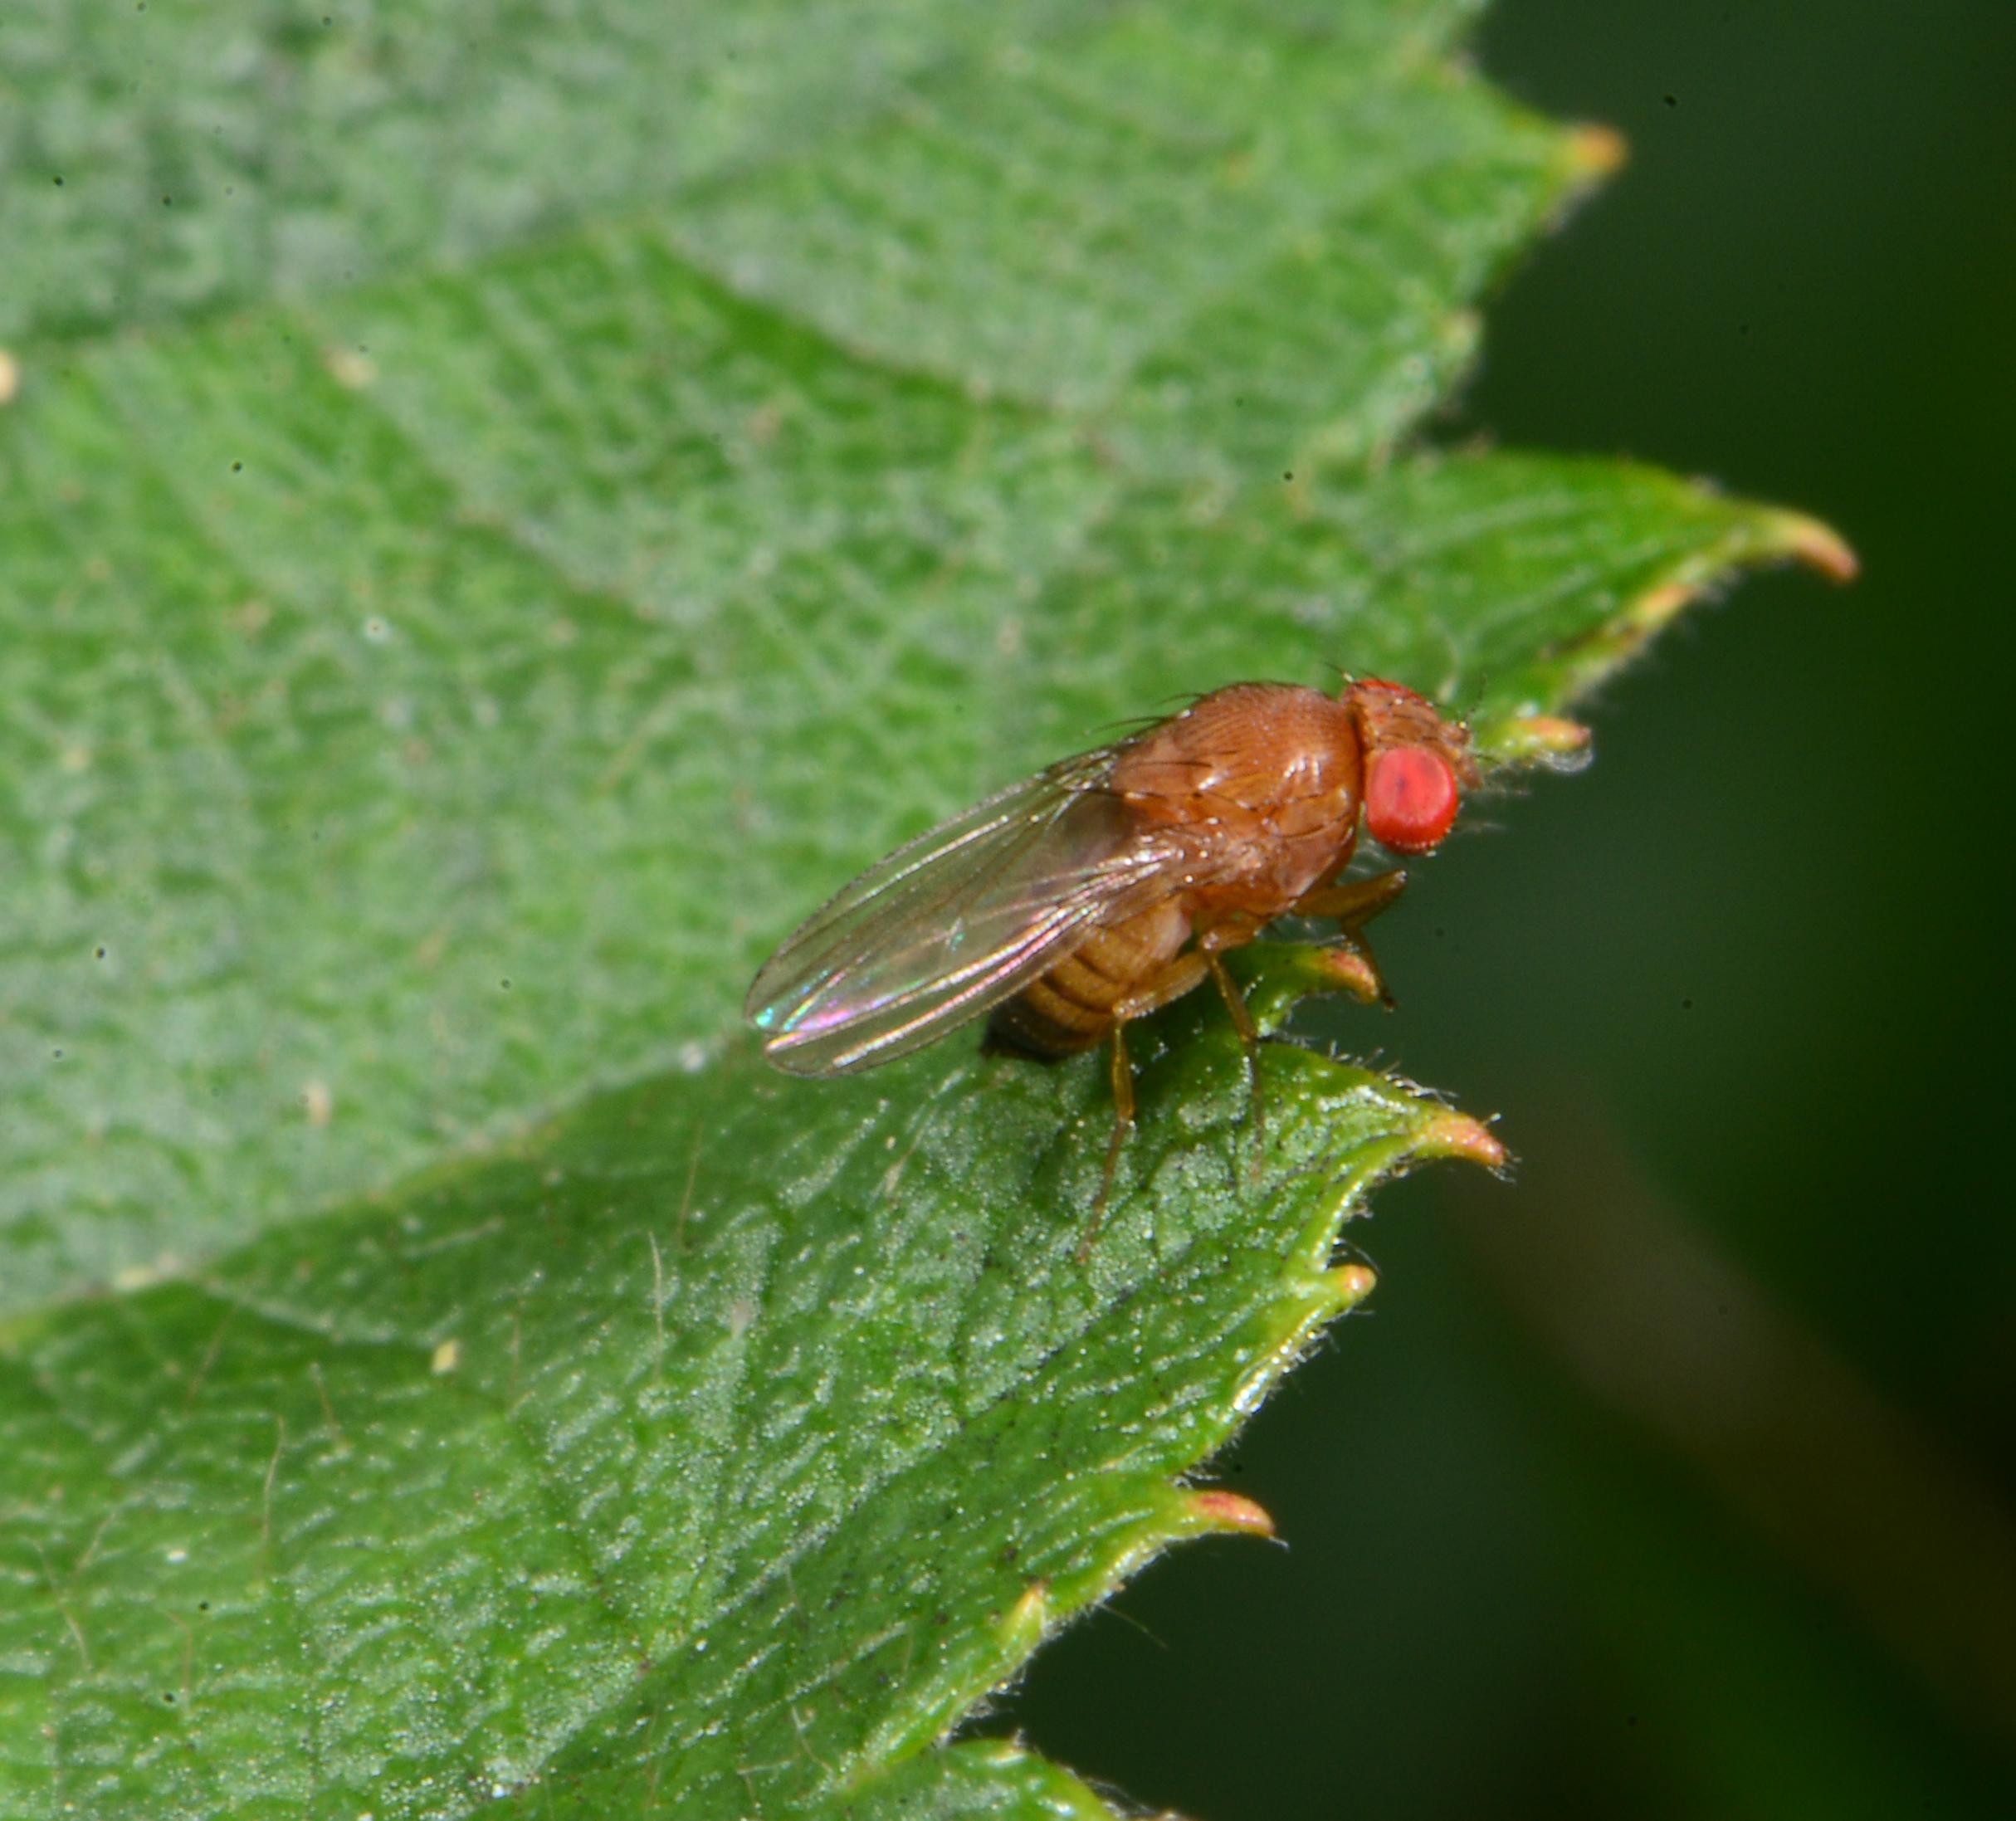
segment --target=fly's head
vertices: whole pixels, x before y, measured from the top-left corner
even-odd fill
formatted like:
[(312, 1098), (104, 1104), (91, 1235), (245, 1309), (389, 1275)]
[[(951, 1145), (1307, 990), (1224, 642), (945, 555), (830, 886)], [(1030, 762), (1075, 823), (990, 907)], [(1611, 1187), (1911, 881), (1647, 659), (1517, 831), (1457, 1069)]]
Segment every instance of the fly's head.
[(1365, 765), (1363, 803), (1365, 828), (1382, 846), (1403, 855), (1433, 851), (1447, 834), (1460, 806), (1462, 791), (1479, 782), (1467, 729), (1462, 722), (1444, 718), (1427, 699), (1403, 686), (1376, 678), (1359, 678), (1347, 683), (1343, 696), (1356, 725)]

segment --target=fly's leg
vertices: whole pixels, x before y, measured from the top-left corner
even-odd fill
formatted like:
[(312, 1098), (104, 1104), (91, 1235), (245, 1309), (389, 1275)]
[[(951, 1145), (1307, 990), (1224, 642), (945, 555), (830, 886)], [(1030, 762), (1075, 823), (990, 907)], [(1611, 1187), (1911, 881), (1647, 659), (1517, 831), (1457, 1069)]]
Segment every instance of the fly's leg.
[(1354, 881), (1317, 886), (1305, 893), (1289, 907), (1289, 915), (1336, 920), (1351, 933), (1391, 906), (1401, 896), (1408, 882), (1406, 872), (1397, 869)]
[(1341, 927), (1341, 940), (1331, 952), (1331, 966), (1340, 984), (1364, 1002), (1391, 1007), (1393, 1002), (1363, 931), (1363, 925), (1394, 903), (1406, 887), (1406, 873), (1396, 870), (1343, 884), (1320, 886), (1308, 892), (1290, 907), (1291, 915), (1336, 921)]
[(1260, 1034), (1246, 1000), (1226, 966), (1218, 947), (1208, 947), (1204, 952), (1208, 966), (1223, 998), (1245, 1053), (1249, 1081), (1249, 1100), (1253, 1130), (1252, 1174), (1257, 1174), (1265, 1139), (1265, 1107), (1259, 1062)]
[(1184, 995), (1198, 984), (1212, 964), (1203, 954), (1193, 951), (1175, 956), (1118, 1003), (1112, 1013), (1111, 1069), (1115, 1118), (1099, 1190), (1076, 1255), (1081, 1264), (1086, 1259), (1103, 1221), (1121, 1152), (1135, 1120), (1135, 1103), (1132, 1069), (1125, 1048), (1125, 1025)]
[(1115, 1116), (1099, 1190), (1075, 1255), (1079, 1264), (1086, 1262), (1101, 1226), (1120, 1154), (1135, 1120), (1135, 1106), (1132, 1069), (1125, 1048), (1124, 1022), (1115, 1021), (1111, 1033), (1111, 1076)]

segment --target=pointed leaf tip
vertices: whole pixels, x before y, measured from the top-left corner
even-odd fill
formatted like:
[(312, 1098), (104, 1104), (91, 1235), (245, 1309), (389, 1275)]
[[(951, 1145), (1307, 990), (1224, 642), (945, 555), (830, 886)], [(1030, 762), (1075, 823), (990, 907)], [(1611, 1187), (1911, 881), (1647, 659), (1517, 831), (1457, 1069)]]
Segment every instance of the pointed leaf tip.
[(1232, 1533), (1250, 1534), (1272, 1538), (1277, 1533), (1272, 1516), (1255, 1501), (1228, 1490), (1213, 1488), (1189, 1492), (1185, 1501), (1193, 1523), (1200, 1529)]
[(1314, 952), (1314, 964), (1321, 985), (1329, 989), (1340, 991), (1368, 1006), (1385, 1003), (1384, 988), (1374, 965), (1362, 950), (1345, 943), (1321, 946)]
[(1428, 1159), (1455, 1159), (1471, 1162), (1495, 1172), (1505, 1169), (1511, 1158), (1506, 1147), (1479, 1120), (1453, 1111), (1442, 1111), (1431, 1117), (1420, 1130), (1413, 1148), (1416, 1156)]
[(1774, 526), (1784, 550), (1832, 581), (1843, 585), (1855, 580), (1860, 572), (1860, 561), (1853, 549), (1831, 526), (1806, 515), (1786, 512), (1774, 515)]
[(1357, 1306), (1367, 1298), (1377, 1284), (1376, 1273), (1369, 1267), (1361, 1263), (1351, 1263), (1336, 1268), (1326, 1274), (1340, 1313)]
[(1516, 716), (1477, 731), (1480, 746), (1495, 764), (1545, 765), (1556, 769), (1576, 769), (1589, 758), (1593, 735), (1586, 725), (1558, 715), (1535, 714)]
[(1618, 130), (1600, 123), (1582, 123), (1569, 129), (1567, 140), (1569, 168), (1583, 181), (1595, 182), (1613, 175), (1629, 160), (1629, 144)]
[(1832, 527), (1808, 515), (1773, 509), (1754, 515), (1735, 543), (1725, 549), (1707, 563), (1690, 563), (1682, 571), (1647, 588), (1630, 603), (1624, 619), (1638, 637), (1648, 637), (1660, 630), (1709, 588), (1717, 584), (1734, 565), (1787, 558), (1803, 563), (1833, 583), (1846, 584), (1858, 575), (1860, 564), (1853, 550)]
[(999, 1623), (1004, 1646), (1018, 1657), (1032, 1652), (1040, 1641), (1049, 1615), (1051, 1588), (1047, 1579), (1039, 1579), (1032, 1582)]
[(1364, 1005), (1386, 1004), (1384, 985), (1371, 959), (1346, 940), (1321, 942), (1265, 941), (1235, 951), (1228, 962), (1242, 991), (1257, 1028), (1264, 1035), (1273, 1035), (1306, 998), (1341, 993)]

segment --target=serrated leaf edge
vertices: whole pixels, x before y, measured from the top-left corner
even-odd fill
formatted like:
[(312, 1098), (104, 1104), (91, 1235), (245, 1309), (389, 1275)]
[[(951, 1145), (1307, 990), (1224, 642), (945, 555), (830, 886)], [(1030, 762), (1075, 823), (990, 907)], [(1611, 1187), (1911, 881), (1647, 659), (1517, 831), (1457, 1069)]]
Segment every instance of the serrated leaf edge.
[(944, 1747), (987, 1701), (1013, 1684), (1044, 1642), (1098, 1605), (1175, 1544), (1209, 1535), (1274, 1535), (1273, 1521), (1261, 1506), (1241, 1495), (1189, 1480), (1233, 1438), (1334, 1321), (1361, 1305), (1376, 1284), (1374, 1272), (1361, 1263), (1332, 1264), (1332, 1255), (1346, 1222), (1364, 1213), (1370, 1192), (1425, 1163), (1454, 1159), (1496, 1169), (1505, 1162), (1505, 1149), (1484, 1125), (1433, 1096), (1343, 1063), (1297, 1052), (1313, 1077), (1302, 1088), (1320, 1120), (1322, 1103), (1374, 1097), (1408, 1114), (1407, 1129), (1394, 1135), (1359, 1140), (1309, 1165), (1329, 1177), (1329, 1191), (1282, 1258), (1277, 1294), (1225, 1345), (1243, 1368), (1193, 1458), (1174, 1472), (1117, 1469), (1112, 1483), (1135, 1493), (1144, 1515), (1113, 1532), (1089, 1565), (1063, 1581), (1035, 1579), (985, 1634), (982, 1662), (968, 1656), (949, 1658), (930, 1687), (918, 1689), (865, 1745), (842, 1787), (862, 1793), (922, 1750)]

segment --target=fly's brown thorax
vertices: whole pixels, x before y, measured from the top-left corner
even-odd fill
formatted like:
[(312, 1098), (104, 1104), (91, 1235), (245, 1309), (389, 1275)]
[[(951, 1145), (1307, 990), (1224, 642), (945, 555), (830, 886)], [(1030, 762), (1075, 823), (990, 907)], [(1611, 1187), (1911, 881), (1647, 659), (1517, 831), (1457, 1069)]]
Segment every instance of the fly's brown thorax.
[(1141, 735), (1117, 757), (1106, 786), (1142, 823), (1180, 832), (1193, 865), (1172, 867), (1167, 896), (1111, 924), (1096, 926), (1082, 944), (993, 1014), (993, 1034), (1016, 1047), (1052, 1056), (1089, 1048), (1106, 1035), (1128, 1002), (1150, 997), (1193, 936), (1213, 935), (1214, 947), (1237, 946), (1345, 866), (1355, 840), (1364, 770), (1359, 734), (1344, 704), (1317, 691), (1289, 685), (1242, 684), (1214, 692)]
[(1217, 691), (1147, 734), (1117, 760), (1110, 784), (1144, 820), (1183, 829), (1208, 856), (1214, 881), (1185, 892), (1198, 931), (1228, 917), (1263, 925), (1347, 863), (1355, 843), (1363, 779), (1362, 751), (1357, 729), (1345, 704), (1316, 690), (1287, 685), (1244, 684)]

